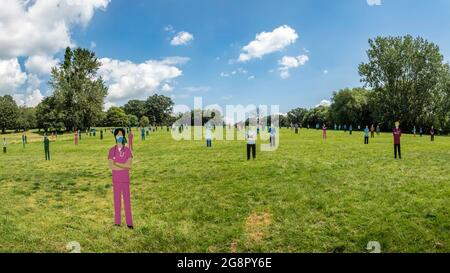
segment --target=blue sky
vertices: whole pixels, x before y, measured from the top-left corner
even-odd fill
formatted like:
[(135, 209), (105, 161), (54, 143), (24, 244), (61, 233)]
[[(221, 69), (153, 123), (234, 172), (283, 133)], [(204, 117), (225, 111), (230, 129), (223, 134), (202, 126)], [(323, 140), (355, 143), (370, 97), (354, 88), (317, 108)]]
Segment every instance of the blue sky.
[[(359, 63), (366, 61), (366, 51), (368, 47), (367, 39), (380, 35), (419, 35), (439, 45), (448, 62), (450, 54), (450, 0), (381, 0), (380, 5), (369, 5), (366, 0), (280, 0), (276, 1), (256, 0), (154, 0), (150, 1), (98, 0), (107, 2), (102, 8), (95, 7), (93, 15), (82, 23), (68, 22), (70, 39), (76, 45), (93, 49), (99, 58), (107, 58), (112, 62), (104, 74), (113, 74), (119, 70), (118, 75), (107, 80), (110, 86), (115, 85), (117, 96), (108, 98), (111, 105), (121, 105), (128, 99), (145, 97), (153, 92), (171, 96), (177, 104), (193, 105), (193, 96), (202, 96), (205, 104), (252, 104), (279, 105), (282, 113), (296, 107), (313, 107), (323, 100), (329, 100), (333, 91), (348, 87), (361, 86), (357, 68)], [(295, 31), (297, 38), (278, 49), (246, 61), (238, 61), (240, 54), (245, 53), (244, 47), (254, 40), (257, 34), (264, 32), (270, 33), (281, 27)], [(152, 59), (156, 63), (174, 56), (189, 58), (175, 63), (161, 69), (172, 68), (179, 70), (166, 75), (163, 69), (154, 82), (138, 87), (139, 78), (122, 82), (125, 73), (137, 74), (142, 69), (153, 69), (153, 66), (138, 67)], [(194, 38), (185, 44), (173, 45), (171, 40), (181, 32), (189, 33)], [(31, 75), (24, 63), (33, 53), (25, 52), (9, 56), (18, 58), (23, 73)], [(282, 77), (283, 66), (279, 63), (284, 57), (290, 57), (295, 63), (287, 69), (289, 76)], [(24, 81), (16, 90), (19, 100), (31, 90)], [(45, 82), (47, 76), (42, 72), (39, 89), (44, 96), (50, 94)], [(49, 54), (56, 59), (62, 59), (62, 50), (56, 49)], [(307, 57), (307, 61), (296, 63), (300, 56)], [(142, 88), (153, 89), (142, 92)], [(126, 87), (134, 91), (128, 93)], [(113, 60), (118, 62), (115, 66)]]

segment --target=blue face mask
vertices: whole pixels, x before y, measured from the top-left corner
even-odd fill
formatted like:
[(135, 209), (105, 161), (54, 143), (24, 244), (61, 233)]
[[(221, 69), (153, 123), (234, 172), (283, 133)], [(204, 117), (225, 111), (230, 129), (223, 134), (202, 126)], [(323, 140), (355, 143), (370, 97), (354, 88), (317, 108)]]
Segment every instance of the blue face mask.
[(124, 137), (122, 136), (117, 136), (116, 139), (117, 143), (123, 143)]

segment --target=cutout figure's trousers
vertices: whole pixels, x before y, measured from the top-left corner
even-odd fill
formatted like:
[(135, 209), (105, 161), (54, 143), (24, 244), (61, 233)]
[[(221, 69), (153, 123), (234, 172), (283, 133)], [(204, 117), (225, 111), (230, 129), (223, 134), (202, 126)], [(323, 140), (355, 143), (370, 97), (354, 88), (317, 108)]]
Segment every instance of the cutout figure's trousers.
[(397, 152), (399, 157), (401, 160), (401, 145), (399, 144), (394, 144), (394, 149), (395, 159), (397, 159)]
[(133, 226), (131, 206), (130, 195), (130, 183), (128, 182), (122, 183), (124, 182), (113, 182), (114, 203), (115, 213), (115, 224), (120, 226), (121, 222), (121, 207), (122, 195), (123, 197), (124, 205), (126, 222), (127, 226)]
[(252, 158), (255, 159), (256, 157), (256, 144), (247, 144), (247, 159), (250, 160), (250, 154), (252, 154)]

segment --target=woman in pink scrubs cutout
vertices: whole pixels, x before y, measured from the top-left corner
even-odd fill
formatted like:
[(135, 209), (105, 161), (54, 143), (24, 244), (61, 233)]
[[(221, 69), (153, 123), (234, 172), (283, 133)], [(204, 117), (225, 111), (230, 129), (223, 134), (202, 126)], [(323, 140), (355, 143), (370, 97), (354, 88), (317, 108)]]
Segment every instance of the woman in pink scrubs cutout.
[(130, 171), (132, 167), (132, 160), (133, 156), (131, 150), (125, 146), (126, 141), (125, 136), (125, 129), (115, 129), (114, 134), (116, 141), (116, 145), (109, 150), (108, 161), (109, 159), (109, 167), (112, 171), (113, 190), (114, 196), (115, 220), (115, 226), (121, 226), (121, 201), (123, 196), (127, 228), (133, 229), (130, 195)]

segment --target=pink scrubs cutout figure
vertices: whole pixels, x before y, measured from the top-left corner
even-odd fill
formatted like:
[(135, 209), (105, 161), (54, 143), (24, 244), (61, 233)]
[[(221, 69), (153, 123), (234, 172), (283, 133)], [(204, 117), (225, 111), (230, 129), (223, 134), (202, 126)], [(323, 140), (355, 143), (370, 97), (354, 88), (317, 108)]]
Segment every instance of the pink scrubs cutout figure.
[(131, 128), (130, 128), (128, 136), (128, 145), (130, 150), (133, 151), (133, 136), (134, 138), (133, 134), (131, 130)]
[(114, 197), (115, 219), (115, 226), (121, 226), (121, 207), (122, 195), (123, 197), (126, 221), (128, 228), (133, 229), (132, 213), (131, 209), (130, 192), (130, 171), (132, 167), (132, 160), (133, 156), (131, 150), (125, 146), (126, 141), (125, 136), (125, 129), (115, 129), (114, 134), (116, 141), (116, 145), (109, 150), (108, 161), (109, 159), (109, 167), (112, 171), (113, 191)]

